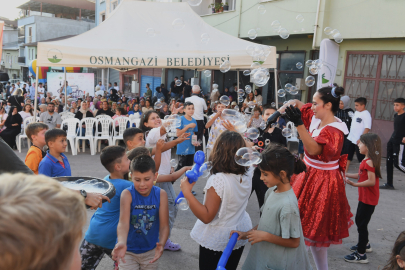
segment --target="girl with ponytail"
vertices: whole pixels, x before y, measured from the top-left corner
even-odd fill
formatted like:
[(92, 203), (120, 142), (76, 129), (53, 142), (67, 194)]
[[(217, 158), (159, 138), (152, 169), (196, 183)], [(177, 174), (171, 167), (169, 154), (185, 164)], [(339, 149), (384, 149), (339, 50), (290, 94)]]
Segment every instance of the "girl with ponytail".
[(248, 239), (252, 246), (245, 262), (242, 268), (244, 270), (267, 269), (312, 270), (307, 253), (300, 219), (297, 199), (290, 184), (290, 179), (293, 174), (298, 174), (306, 170), (305, 164), (297, 156), (293, 156), (286, 148), (277, 144), (271, 144), (262, 154), (262, 161), (258, 167), (261, 172), (261, 179), (268, 188), (264, 198), (265, 203), (261, 209), (262, 214), (258, 225), (248, 232), (232, 231), (231, 234), (235, 232), (239, 234), (238, 240), (243, 239)]
[(349, 236), (349, 227), (354, 223), (351, 219), (350, 207), (347, 200), (343, 175), (346, 167), (347, 155), (340, 157), (344, 141), (344, 135), (349, 134), (346, 124), (334, 116), (339, 108), (340, 96), (345, 92), (343, 88), (335, 86), (319, 88), (314, 95), (311, 103), (305, 104), (298, 100), (291, 102), (281, 108), (269, 118), (267, 125), (285, 110), (286, 116), (295, 126), (304, 145), (305, 156), (304, 161), (307, 166), (307, 172), (297, 176), (293, 186), (294, 193), (297, 197), (305, 244), (310, 247), (318, 270), (328, 270), (327, 249), (332, 244), (342, 244), (342, 239)]

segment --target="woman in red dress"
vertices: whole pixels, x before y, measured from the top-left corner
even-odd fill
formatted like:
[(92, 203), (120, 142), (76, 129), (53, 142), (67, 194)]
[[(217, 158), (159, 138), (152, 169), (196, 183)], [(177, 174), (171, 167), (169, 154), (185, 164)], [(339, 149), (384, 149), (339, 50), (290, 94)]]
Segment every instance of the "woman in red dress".
[(305, 104), (295, 99), (296, 108), (291, 106), (285, 110), (287, 118), (294, 123), (304, 145), (305, 153), (304, 161), (307, 165), (307, 170), (296, 177), (293, 188), (298, 200), (303, 231), (306, 245), (310, 247), (318, 270), (328, 269), (327, 256), (327, 248), (332, 244), (342, 244), (342, 239), (349, 236), (348, 228), (352, 225), (350, 207), (347, 200), (343, 175), (346, 165), (347, 155), (340, 157), (344, 141), (344, 135), (348, 133), (347, 126), (339, 119), (333, 116), (339, 107), (340, 96), (345, 91), (341, 87), (325, 87), (320, 89), (314, 94), (312, 104)]

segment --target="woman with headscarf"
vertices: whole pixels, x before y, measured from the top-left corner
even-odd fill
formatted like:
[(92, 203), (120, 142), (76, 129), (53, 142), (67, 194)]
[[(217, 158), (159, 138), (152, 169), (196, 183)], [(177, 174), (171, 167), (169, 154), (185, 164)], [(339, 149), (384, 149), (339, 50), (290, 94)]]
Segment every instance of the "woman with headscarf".
[(21, 125), (23, 121), (21, 115), (19, 114), (16, 106), (11, 106), (5, 123), (6, 129), (1, 132), (0, 135), (3, 139), (11, 148), (15, 149), (16, 147), (16, 138), (19, 133), (20, 135), (21, 129)]
[(128, 113), (128, 115), (138, 115), (137, 119), (138, 117), (139, 119), (142, 114), (142, 110), (141, 112), (139, 104), (135, 103), (134, 102), (133, 107)]
[(161, 107), (159, 115), (161, 119), (164, 119), (166, 115), (169, 115), (170, 113), (168, 106), (168, 104), (167, 103), (163, 103), (162, 105), (162, 109)]
[(117, 94), (117, 90), (113, 88), (112, 88), (110, 92), (110, 100), (114, 102), (117, 102), (119, 98), (119, 96)]
[[(342, 96), (340, 99), (339, 108), (335, 116), (345, 123), (350, 133), (350, 130), (352, 119), (350, 115), (354, 114), (353, 108), (352, 110), (349, 105), (350, 101), (350, 97), (348, 96)], [(348, 154), (348, 151), (350, 143), (351, 143), (347, 138), (348, 135), (344, 135), (344, 144), (341, 153), (341, 155)]]

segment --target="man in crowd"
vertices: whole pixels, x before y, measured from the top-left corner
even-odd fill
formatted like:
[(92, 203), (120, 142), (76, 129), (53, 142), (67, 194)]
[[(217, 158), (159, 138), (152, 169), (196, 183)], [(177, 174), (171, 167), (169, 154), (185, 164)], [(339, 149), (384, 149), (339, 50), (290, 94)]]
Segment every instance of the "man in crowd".
[(110, 110), (108, 106), (108, 102), (107, 101), (103, 101), (102, 106), (102, 108), (98, 110), (96, 116), (101, 115), (108, 115), (112, 117), (114, 116), (114, 113)]
[(191, 96), (192, 86), (191, 88), (190, 79), (185, 81), (184, 82), (184, 91), (183, 89), (184, 93), (183, 91), (184, 99), (185, 99)]
[[(68, 81), (66, 81), (66, 92), (68, 96), (72, 94), (72, 88), (68, 85)], [(65, 93), (65, 90), (63, 86), (62, 87), (60, 90), (60, 93)]]
[(31, 87), (30, 85), (29, 91), (29, 95), (32, 101), (36, 100), (35, 99), (35, 85), (36, 87), (35, 81), (32, 85)]
[(100, 88), (100, 90), (105, 91), (106, 90), (104, 85), (103, 85), (101, 81), (100, 80), (98, 85)]
[(119, 93), (119, 87), (117, 83), (118, 82), (114, 82), (114, 89), (116, 89)]
[(197, 146), (195, 150), (197, 151), (199, 150), (203, 150), (202, 141), (205, 128), (204, 118), (204, 114), (207, 110), (207, 106), (205, 100), (199, 96), (201, 90), (200, 86), (196, 85), (195, 84), (192, 88), (192, 96), (185, 99), (185, 102), (190, 102), (194, 104), (194, 113), (192, 117), (193, 118), (197, 121), (198, 132), (197, 133), (197, 139), (200, 143), (201, 142), (199, 146)]
[(152, 97), (152, 90), (150, 88), (150, 84), (148, 83), (146, 83), (146, 91), (144, 95), (145, 98), (147, 98), (151, 99)]
[(5, 88), (6, 92), (5, 90), (6, 96), (7, 100), (8, 98), (9, 97), (11, 92), (10, 93), (11, 86), (10, 82), (7, 82), (7, 84)]
[(161, 84), (161, 92), (164, 96), (166, 104), (168, 101), (168, 96), (169, 92), (165, 86), (165, 84)]
[(38, 86), (38, 95), (41, 99), (45, 97), (45, 88), (44, 88), (42, 83), (39, 83)]
[(55, 108), (55, 104), (51, 102), (47, 106), (47, 111), (43, 112), (40, 116), (40, 117), (39, 121), (44, 123), (48, 125), (49, 129), (58, 128), (62, 127), (61, 126), (62, 120), (59, 114), (55, 112), (54, 113)]

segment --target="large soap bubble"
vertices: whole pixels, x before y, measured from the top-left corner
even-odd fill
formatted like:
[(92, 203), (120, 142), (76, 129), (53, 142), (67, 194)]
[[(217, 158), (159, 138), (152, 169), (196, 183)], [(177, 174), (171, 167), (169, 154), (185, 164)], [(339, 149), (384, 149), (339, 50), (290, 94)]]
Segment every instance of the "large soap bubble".
[(246, 85), (245, 88), (245, 92), (248, 94), (251, 92), (252, 88), (250, 85)]
[(289, 37), (289, 33), (287, 29), (285, 28), (281, 28), (278, 32), (279, 36), (283, 39), (287, 39)]
[(184, 197), (182, 197), (178, 199), (176, 203), (177, 204), (179, 209), (184, 211), (189, 209), (189, 204), (186, 198)]
[(279, 31), (281, 27), (281, 23), (277, 20), (276, 20), (272, 22), (271, 27), (275, 32), (278, 32)]
[(284, 128), (282, 131), (282, 135), (285, 137), (290, 137), (292, 134), (292, 132), (290, 128)]
[(284, 85), (286, 86), (284, 88), (287, 92), (291, 92), (290, 91), (293, 86), (292, 84), (288, 83)]
[(255, 108), (256, 104), (257, 105), (255, 101), (249, 101), (247, 104), (250, 109), (251, 107), (251, 109)]
[(287, 92), (283, 89), (279, 89), (277, 92), (278, 97), (285, 97), (286, 93)]
[(182, 30), (184, 28), (185, 24), (183, 20), (179, 18), (175, 19), (172, 23), (172, 27), (177, 30)]
[(202, 2), (202, 0), (189, 0), (187, 1), (190, 6), (199, 6)]
[(248, 37), (253, 40), (254, 39), (257, 37), (257, 31), (254, 29), (252, 29), (248, 31)]
[(235, 130), (239, 133), (244, 133), (246, 131), (247, 127), (245, 122), (243, 121), (238, 121), (233, 123)]
[(305, 66), (309, 68), (309, 67), (313, 65), (313, 60), (307, 60), (305, 64)]
[(312, 63), (312, 65), (315, 65), (319, 70), (323, 65), (323, 63), (321, 59), (316, 59), (318, 60), (314, 60)]
[(313, 76), (309, 76), (305, 79), (305, 83), (308, 87), (312, 87), (315, 83), (315, 78)]
[(333, 37), (336, 43), (341, 43), (343, 40), (343, 38), (341, 34), (339, 33), (337, 33), (333, 35)]
[(253, 45), (248, 45), (246, 49), (247, 54), (251, 56), (253, 56), (255, 53), (255, 46)]
[(315, 75), (317, 75), (319, 70), (318, 71), (318, 67), (315, 65), (313, 65), (309, 67), (309, 70), (310, 74)]
[(332, 31), (332, 28), (331, 27), (327, 27), (324, 29), (324, 33), (327, 35), (330, 35)]
[(219, 102), (220, 100), (220, 103), (226, 106), (229, 106), (230, 102), (230, 100), (228, 96), (224, 95), (222, 97), (221, 95)]
[(155, 103), (154, 106), (155, 109), (161, 109), (162, 107), (162, 103), (159, 101)]
[(147, 35), (150, 37), (154, 37), (156, 34), (154, 29), (152, 28), (148, 28), (146, 31)]
[(292, 87), (289, 92), (291, 95), (296, 95), (300, 92), (299, 91), (296, 86), (292, 86)]
[(180, 80), (176, 80), (175, 82), (176, 86), (181, 86), (182, 85), (182, 81)]
[(264, 54), (266, 57), (270, 55), (271, 51), (271, 50), (270, 46), (262, 46), (262, 47)]
[(242, 96), (239, 96), (237, 100), (240, 105), (241, 102), (242, 104), (244, 100)]
[(210, 37), (207, 33), (203, 33), (201, 36), (201, 42), (205, 44), (207, 44), (209, 42), (210, 38)]
[(333, 29), (330, 34), (332, 37), (340, 32), (336, 29)]
[(304, 19), (303, 15), (300, 14), (296, 16), (296, 20), (298, 23), (302, 23), (304, 20)]
[(208, 162), (203, 163), (201, 166), (199, 171), (201, 175), (200, 176), (200, 177), (205, 178), (209, 176), (212, 168), (212, 164), (209, 160)]
[(211, 70), (206, 70), (203, 72), (206, 77), (211, 77)]
[(237, 93), (239, 97), (240, 96), (244, 96), (245, 92), (243, 89), (238, 89)]
[(246, 135), (249, 139), (254, 140), (256, 140), (260, 135), (260, 133), (258, 129), (254, 128), (250, 128), (246, 131)]
[(171, 159), (170, 162), (171, 167), (176, 168), (178, 164), (178, 163), (175, 159)]
[(302, 69), (303, 65), (301, 62), (297, 62), (296, 65), (297, 69)]
[(234, 110), (230, 109), (224, 109), (221, 114), (221, 117), (226, 120), (233, 122), (239, 121), (240, 115), (240, 113)]
[(251, 72), (250, 70), (244, 70), (243, 73), (244, 76), (249, 76)]
[(258, 5), (258, 9), (259, 13), (263, 15), (264, 14), (266, 13), (266, 10), (264, 5)]
[(252, 75), (252, 71), (261, 67), (261, 64), (257, 62), (253, 62), (255, 63), (252, 63), (250, 69), (251, 67), (251, 73)]
[(251, 148), (245, 147), (243, 147), (238, 150), (235, 155), (235, 162), (239, 165), (248, 167), (255, 164), (259, 164), (261, 162), (260, 153), (256, 151)]
[(172, 120), (172, 126), (176, 128), (181, 126), (181, 118), (180, 116), (176, 114), (173, 114), (169, 116), (168, 120)]
[(229, 71), (231, 67), (231, 64), (229, 60), (225, 60), (220, 66), (220, 71), (223, 73), (225, 73)]

